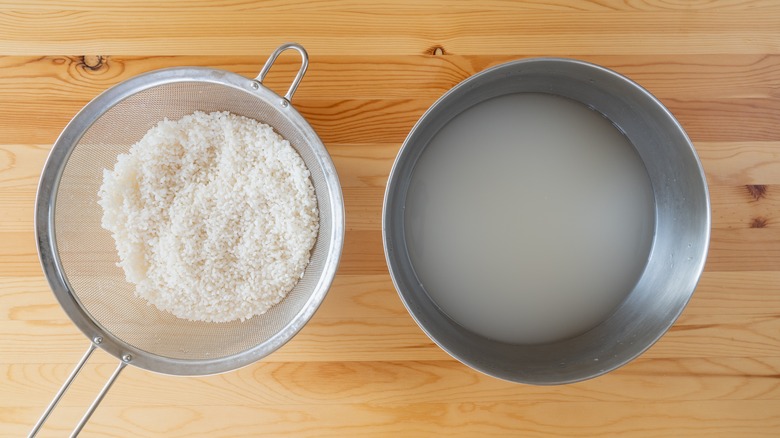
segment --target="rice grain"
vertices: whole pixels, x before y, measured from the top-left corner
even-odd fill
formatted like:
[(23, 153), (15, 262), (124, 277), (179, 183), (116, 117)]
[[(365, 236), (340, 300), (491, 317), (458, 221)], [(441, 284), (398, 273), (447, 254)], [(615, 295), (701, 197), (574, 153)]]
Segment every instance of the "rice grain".
[(195, 112), (176, 121), (162, 120), (125, 154), (119, 155), (114, 170), (104, 170), (104, 180), (99, 192), (99, 203), (103, 209), (102, 226), (112, 233), (127, 280), (136, 285), (136, 294), (162, 310), (184, 319), (213, 322), (244, 320), (263, 313), (283, 299), (303, 275), (318, 233), (318, 213), (316, 199), (308, 169), (293, 147), (269, 126), (248, 118), (225, 112)]

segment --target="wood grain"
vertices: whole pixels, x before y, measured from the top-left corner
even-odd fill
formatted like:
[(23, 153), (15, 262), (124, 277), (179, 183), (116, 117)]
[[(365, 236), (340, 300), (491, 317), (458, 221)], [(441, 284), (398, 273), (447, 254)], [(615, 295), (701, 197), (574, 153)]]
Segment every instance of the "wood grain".
[(555, 53), (654, 54), (777, 53), (780, 40), (773, 15), (760, 10), (734, 11), (698, 11), (694, 14), (684, 11), (555, 11), (526, 11), (521, 14), (500, 8), (493, 9), (476, 7), (446, 8), (416, 4), (411, 7), (396, 6), (379, 11), (360, 9), (314, 11), (302, 8), (293, 13), (269, 10), (259, 14), (223, 10), (195, 11), (183, 8), (174, 13), (157, 13), (153, 11), (45, 10), (17, 8), (0, 12), (0, 52), (17, 55), (65, 53), (74, 46), (95, 53), (128, 54), (207, 54), (211, 55), (267, 53), (278, 45), (278, 40), (295, 40), (322, 54), (361, 54), (378, 52), (403, 55), (424, 53), (432, 46), (441, 45), (449, 52), (459, 54), (546, 54)]
[[(659, 0), (632, 0), (624, 1), (602, 0), (592, 0), (573, 2), (566, 0), (529, 0), (522, 2), (514, 2), (503, 0), (486, 0), (479, 3), (479, 7), (461, 3), (458, 7), (463, 10), (475, 10), (483, 8), (514, 12), (524, 12), (537, 10), (550, 12), (559, 11), (700, 11), (714, 10), (721, 11), (745, 10), (776, 11), (780, 6), (772, 0), (709, 0), (694, 2)], [(116, 2), (109, 0), (85, 2), (78, 0), (40, 0), (30, 4), (25, 5), (25, 9), (50, 10), (171, 12), (183, 9), (194, 11), (287, 11), (297, 9), (284, 0), (268, 0), (261, 3), (250, 0), (187, 0), (184, 7), (180, 2), (169, 2), (161, 4), (153, 0), (138, 0), (131, 3)], [(321, 0), (306, 3), (309, 11), (324, 11), (355, 10), (384, 12), (391, 6), (398, 8), (402, 7), (407, 11), (418, 11), (451, 7), (453, 2), (449, 0), (401, 1), (380, 1), (366, 2), (359, 0)], [(13, 9), (18, 7), (18, 2), (3, 0), (0, 4), (1, 9)]]
[[(324, 55), (312, 52), (311, 64), (301, 87), (296, 93), (297, 98), (327, 98), (334, 99), (348, 97), (356, 99), (437, 98), (447, 90), (469, 76), (492, 66), (519, 58), (515, 55), (494, 56), (445, 54), (441, 55), (424, 54), (404, 56), (366, 55)], [(0, 56), (0, 67), (5, 72), (0, 81), (0, 90), (9, 97), (22, 98), (32, 95), (76, 101), (85, 103), (110, 86), (144, 72), (162, 68), (182, 66), (199, 66), (223, 69), (249, 77), (256, 76), (264, 59), (260, 53), (247, 56), (100, 56), (98, 61), (87, 65), (84, 56), (91, 53), (83, 53), (78, 56)], [(760, 98), (775, 95), (780, 91), (780, 85), (774, 72), (780, 67), (780, 55), (745, 55), (741, 54), (693, 55), (614, 56), (588, 54), (577, 58), (611, 68), (637, 81), (658, 96), (682, 99), (703, 98)], [(283, 54), (266, 80), (271, 88), (284, 90), (299, 67), (299, 60), (296, 56)]]
[[(325, 143), (361, 144), (380, 143), (392, 143), (400, 145), (414, 124), (435, 99), (346, 99), (297, 99), (294, 105), (306, 118)], [(729, 98), (725, 99), (686, 101), (674, 99), (660, 99), (685, 126), (686, 131), (694, 142), (718, 140), (732, 142), (780, 141), (780, 132), (775, 128), (780, 122), (780, 105), (776, 100), (751, 98)], [(0, 128), (7, 133), (6, 141), (10, 143), (53, 143), (61, 130), (86, 102), (51, 100), (40, 95), (38, 99), (31, 97), (6, 103), (4, 118), (0, 122)], [(30, 132), (28, 124), (30, 119), (35, 120), (37, 131)]]
[[(387, 275), (357, 276), (339, 274), (324, 306), (301, 333), (283, 348), (266, 358), (263, 362), (352, 361), (445, 360), (449, 357), (423, 335), (412, 320), (406, 314)], [(774, 305), (778, 305), (780, 284), (776, 272), (751, 272), (749, 276), (739, 273), (708, 273), (704, 275), (690, 306), (669, 333), (644, 355), (649, 358), (770, 358), (780, 353), (780, 325)], [(8, 296), (0, 300), (0, 310), (8, 315), (8, 320), (0, 321), (0, 338), (6, 338), (7, 353), (0, 358), (0, 363), (13, 363), (23, 360), (27, 363), (74, 363), (87, 345), (85, 338), (70, 322), (54, 300), (44, 281), (20, 277), (10, 280), (2, 292)], [(104, 356), (103, 363), (114, 363), (115, 359)], [(42, 348), (36, 339), (46, 340), (46, 348)]]
[[(95, 414), (84, 436), (117, 437), (147, 435), (175, 437), (252, 436), (259, 430), (270, 436), (339, 437), (346, 433), (382, 437), (410, 436), (425, 437), (435, 435), (442, 430), (452, 431), (448, 436), (471, 437), (477, 435), (542, 437), (556, 435), (590, 437), (595, 435), (612, 436), (668, 437), (682, 434), (695, 437), (729, 437), (747, 435), (753, 437), (772, 437), (780, 425), (775, 418), (780, 404), (775, 401), (753, 400), (739, 401), (706, 401), (649, 403), (599, 402), (536, 403), (529, 401), (474, 403), (436, 403), (393, 405), (324, 405), (320, 404), (263, 406), (259, 409), (241, 405), (234, 406), (186, 405), (160, 407), (139, 405), (122, 408), (106, 407)], [(49, 427), (59, 436), (65, 435), (82, 412), (79, 408), (64, 407), (60, 416), (53, 417)], [(26, 430), (24, 422), (33, 422), (38, 412), (22, 408), (9, 409), (8, 431), (22, 435)], [(219, 425), (208, 420), (215, 416), (223, 420)], [(689, 424), (692, 417), (701, 422), (694, 427)], [(659, 417), (664, 418), (662, 423), (653, 420)]]
[[(301, 42), (309, 50), (311, 65), (293, 103), (319, 132), (335, 162), (344, 191), (347, 229), (344, 252), (333, 287), (315, 317), (293, 340), (263, 361), (227, 374), (193, 378), (164, 376), (128, 367), (81, 436), (121, 437), (348, 436), (489, 436), (776, 437), (780, 433), (780, 129), (780, 2), (769, 0), (595, 0), (587, 1), (311, 0), (301, 3), (278, 0), (107, 1), (43, 0), (24, 3), (0, 0), (0, 391), (0, 436), (24, 436), (87, 346), (87, 341), (59, 306), (40, 270), (32, 219), (39, 175), (52, 144), (73, 115), (100, 92), (124, 80), (154, 69), (186, 65), (214, 67), (253, 77), (272, 50), (287, 39)], [(382, 196), (393, 160), (412, 125), (437, 98), (465, 78), (503, 62), (535, 56), (573, 57), (602, 65), (636, 80), (668, 106), (692, 138), (709, 182), (712, 210), (712, 237), (707, 265), (691, 302), (671, 330), (637, 360), (605, 376), (572, 385), (543, 387), (511, 384), (478, 373), (452, 359), (423, 333), (408, 314), (394, 288), (384, 260), (381, 231)], [(40, 436), (66, 436), (115, 366), (116, 359), (98, 350)], [(284, 91), (300, 65), (297, 56), (283, 54), (265, 83), (274, 90)]]
[[(671, 360), (641, 358), (627, 369), (589, 381), (566, 386), (540, 387), (506, 385), (487, 376), (473, 373), (458, 361), (308, 362), (274, 362), (262, 363), (223, 375), (182, 379), (155, 374), (133, 368), (129, 369), (118, 384), (138, 390), (120, 392), (105, 401), (104, 406), (147, 405), (151, 406), (184, 405), (230, 406), (240, 402), (266, 405), (325, 404), (373, 404), (436, 403), (444, 401), (455, 403), (507, 402), (525, 400), (543, 403), (574, 401), (589, 402), (641, 401), (646, 402), (724, 400), (770, 400), (779, 397), (780, 385), (771, 375), (779, 364), (773, 359), (720, 358)], [(8, 377), (8, 389), (15, 397), (0, 401), (2, 407), (35, 407), (45, 402), (70, 372), (72, 365), (60, 364), (30, 365), (0, 365), (0, 373)], [(63, 406), (85, 406), (114, 370), (114, 363), (88, 365), (81, 379), (62, 402)], [(253, 382), (264, 382), (263, 391), (257, 392)]]
[[(422, 113), (442, 93), (470, 75), (513, 57), (446, 56), (415, 56), (382, 58), (375, 56), (342, 57), (326, 55), (319, 64), (313, 56), (311, 70), (294, 103), (310, 120), (325, 142), (360, 143), (390, 142), (399, 144)], [(756, 141), (778, 140), (776, 127), (780, 120), (776, 101), (765, 98), (780, 93), (780, 83), (772, 73), (780, 66), (780, 57), (740, 56), (735, 58), (719, 56), (679, 57), (593, 57), (586, 59), (610, 67), (639, 81), (663, 100), (683, 123), (694, 141)], [(9, 73), (0, 78), (0, 90), (9, 97), (1, 123), (6, 143), (51, 143), (74, 114), (92, 98), (110, 86), (145, 71), (178, 65), (193, 65), (223, 68), (252, 77), (262, 60), (257, 57), (164, 57), (144, 58), (106, 57), (97, 71), (86, 68), (81, 57), (0, 57), (0, 66)], [(284, 57), (268, 86), (282, 91), (298, 67), (296, 57)], [(36, 120), (36, 129), (32, 133), (28, 125), (31, 119)], [(729, 73), (715, 76), (712, 72), (725, 70)]]

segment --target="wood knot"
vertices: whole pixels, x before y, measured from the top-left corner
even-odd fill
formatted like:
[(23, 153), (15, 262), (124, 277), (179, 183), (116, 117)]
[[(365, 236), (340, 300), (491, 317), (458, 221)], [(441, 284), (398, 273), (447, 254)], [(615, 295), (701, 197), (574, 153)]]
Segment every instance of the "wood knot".
[(745, 185), (746, 188), (750, 196), (756, 201), (757, 201), (765, 197), (768, 189), (766, 185)]
[(769, 222), (767, 218), (762, 217), (755, 217), (750, 224), (750, 228), (766, 228)]
[(442, 46), (438, 45), (434, 45), (427, 50), (426, 53), (430, 55), (439, 56), (445, 55), (446, 53), (445, 49)]
[(98, 55), (86, 55), (81, 57), (81, 65), (86, 69), (92, 71), (96, 71), (101, 69), (105, 65), (106, 61), (106, 57)]

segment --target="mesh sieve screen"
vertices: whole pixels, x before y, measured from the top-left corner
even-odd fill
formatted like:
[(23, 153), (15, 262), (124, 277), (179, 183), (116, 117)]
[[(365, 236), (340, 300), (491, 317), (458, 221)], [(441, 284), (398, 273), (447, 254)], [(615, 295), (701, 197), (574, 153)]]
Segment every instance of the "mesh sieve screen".
[[(181, 82), (157, 86), (134, 94), (108, 110), (87, 130), (73, 150), (64, 168), (56, 195), (54, 214), (54, 230), (58, 253), (64, 275), (81, 306), (99, 326), (124, 342), (151, 354), (174, 359), (209, 360), (235, 355), (265, 342), (289, 323), (304, 306), (316, 288), (323, 271), (332, 237), (328, 231), (331, 227), (330, 202), (326, 179), (321, 166), (304, 133), (279, 110), (249, 92), (222, 85), (204, 82)], [(97, 201), (97, 193), (102, 183), (103, 169), (112, 169), (119, 154), (126, 153), (151, 127), (164, 118), (176, 119), (196, 111), (227, 111), (255, 119), (271, 126), (291, 143), (309, 168), (320, 211), (320, 232), (304, 276), (287, 298), (264, 314), (243, 322), (213, 323), (186, 321), (160, 311), (134, 295), (134, 285), (126, 282), (123, 270), (117, 266), (118, 257), (111, 234), (101, 227), (102, 210)]]

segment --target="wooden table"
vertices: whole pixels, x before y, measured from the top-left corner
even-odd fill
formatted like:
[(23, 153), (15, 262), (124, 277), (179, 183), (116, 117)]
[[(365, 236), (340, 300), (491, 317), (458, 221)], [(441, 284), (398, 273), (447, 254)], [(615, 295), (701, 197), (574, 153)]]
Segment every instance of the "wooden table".
[[(780, 101), (780, 3), (772, 0), (672, 1), (668, 0), (508, 1), (395, 0), (391, 1), (311, 0), (297, 5), (286, 1), (202, 0), (174, 3), (146, 0), (119, 2), (51, 0), (18, 4), (0, 1), (0, 436), (25, 435), (88, 344), (57, 304), (42, 275), (35, 249), (32, 218), (36, 186), (42, 165), (57, 134), (84, 104), (108, 87), (142, 72), (167, 66), (202, 65), (254, 76), (273, 49), (286, 40), (301, 42), (311, 54), (310, 69), (293, 102), (319, 133), (337, 164), (346, 200), (347, 232), (343, 259), (334, 285), (321, 310), (294, 340), (260, 363), (227, 374), (200, 378), (176, 378), (128, 368), (88, 424), (83, 436), (220, 437), (245, 436), (607, 436), (780, 436)], [(606, 376), (574, 385), (541, 387), (511, 384), (481, 375), (450, 358), (423, 334), (402, 306), (389, 278), (382, 250), (380, 215), (384, 186), (394, 156), (416, 120), (445, 91), (472, 74), (508, 60), (541, 55), (574, 57), (607, 66), (636, 80), (661, 99), (679, 119), (694, 142), (704, 164), (712, 196), (712, 240), (707, 267), (692, 301), (670, 332), (638, 360)], [(65, 436), (113, 368), (116, 360), (99, 351), (46, 425), (42, 436)], [(271, 87), (283, 92), (297, 68), (298, 57), (286, 53), (269, 79)]]

